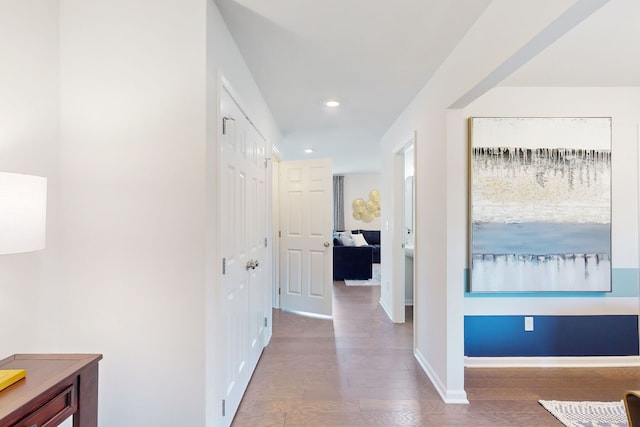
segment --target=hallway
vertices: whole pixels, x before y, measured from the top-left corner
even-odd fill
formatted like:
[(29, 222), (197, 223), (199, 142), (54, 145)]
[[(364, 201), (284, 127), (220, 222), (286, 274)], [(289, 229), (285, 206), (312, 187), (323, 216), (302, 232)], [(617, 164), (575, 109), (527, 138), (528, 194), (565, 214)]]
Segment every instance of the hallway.
[(537, 399), (580, 400), (620, 400), (625, 389), (640, 388), (640, 372), (639, 368), (594, 369), (467, 369), (465, 373), (469, 405), (445, 405), (412, 355), (412, 323), (392, 324), (378, 304), (380, 288), (363, 286), (346, 287), (343, 282), (334, 282), (334, 321), (299, 316), (278, 310), (274, 311), (274, 333), (270, 344), (265, 350), (233, 423), (233, 427), (298, 426), (501, 426), (534, 425), (538, 427), (562, 425), (537, 403)]
[(439, 396), (412, 356), (412, 322), (394, 325), (387, 317), (378, 303), (380, 294), (380, 286), (345, 286), (343, 282), (334, 282), (334, 321), (300, 316), (278, 310), (274, 311), (273, 339), (264, 352), (232, 426), (285, 426), (338, 425), (348, 426), (386, 424), (410, 425), (417, 422), (417, 400), (439, 400)]

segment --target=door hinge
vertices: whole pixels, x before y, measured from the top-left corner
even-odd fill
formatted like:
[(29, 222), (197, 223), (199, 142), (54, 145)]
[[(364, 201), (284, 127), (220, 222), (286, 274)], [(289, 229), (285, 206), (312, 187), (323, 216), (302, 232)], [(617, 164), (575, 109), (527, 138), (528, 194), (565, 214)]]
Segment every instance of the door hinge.
[(266, 316), (264, 319), (264, 327), (267, 327), (268, 325), (268, 320)]
[(278, 293), (280, 296), (281, 292), (281, 288), (278, 288)]
[(231, 117), (223, 117), (222, 130), (222, 134), (225, 135), (226, 135), (227, 128), (226, 125), (227, 120), (235, 121), (236, 120)]
[(265, 158), (264, 163), (265, 169), (268, 168), (268, 158)]
[(222, 400), (222, 415), (223, 417), (227, 414), (224, 413), (226, 412), (225, 407), (225, 400)]
[(282, 237), (282, 233), (280, 230), (278, 233), (278, 237), (281, 238)]
[(225, 275), (226, 273), (226, 258), (223, 258), (222, 261), (222, 274)]
[(264, 243), (265, 249), (268, 245), (268, 241), (266, 237), (265, 236)]

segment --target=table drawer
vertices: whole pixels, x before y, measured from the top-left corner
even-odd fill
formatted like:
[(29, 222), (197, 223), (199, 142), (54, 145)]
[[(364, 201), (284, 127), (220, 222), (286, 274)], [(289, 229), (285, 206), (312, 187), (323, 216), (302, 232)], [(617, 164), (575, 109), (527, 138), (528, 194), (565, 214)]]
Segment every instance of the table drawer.
[(75, 384), (71, 384), (54, 395), (36, 410), (11, 427), (51, 427), (59, 425), (65, 419), (76, 412), (77, 408), (76, 389)]

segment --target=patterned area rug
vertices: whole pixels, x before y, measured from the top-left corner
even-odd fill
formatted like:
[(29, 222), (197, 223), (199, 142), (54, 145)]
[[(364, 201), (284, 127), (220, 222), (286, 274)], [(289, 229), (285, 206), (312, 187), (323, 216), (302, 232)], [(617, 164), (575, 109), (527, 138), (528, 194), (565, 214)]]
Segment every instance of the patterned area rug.
[(345, 286), (379, 286), (381, 283), (381, 279), (380, 264), (372, 264), (372, 273), (373, 277), (368, 280), (345, 280)]
[(561, 401), (552, 401), (539, 400), (539, 403), (567, 427), (628, 427), (626, 412), (623, 401), (615, 402)]

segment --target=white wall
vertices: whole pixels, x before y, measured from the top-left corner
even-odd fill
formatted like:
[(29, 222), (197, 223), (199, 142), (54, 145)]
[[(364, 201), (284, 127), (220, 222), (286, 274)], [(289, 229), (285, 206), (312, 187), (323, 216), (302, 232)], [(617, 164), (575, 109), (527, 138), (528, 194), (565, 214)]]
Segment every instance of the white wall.
[[(464, 187), (466, 165), (457, 148), (449, 150), (447, 130), (447, 109), (464, 95), (470, 93), (480, 96), (473, 90), (497, 69), (514, 68), (536, 50), (519, 50), (574, 2), (531, 2), (495, 0), (486, 10), (427, 84), (386, 133), (382, 140), (381, 190), (388, 205), (401, 200), (394, 193), (394, 166), (393, 151), (417, 132), (416, 147), (416, 243), (415, 248), (416, 277), (415, 310), (416, 356), (445, 400), (449, 402), (466, 402), (464, 389), (463, 288), (467, 246), (466, 227), (466, 193), (460, 190)], [(382, 224), (382, 282), (381, 303), (389, 308), (398, 302), (393, 299), (391, 282), (399, 279), (392, 263), (383, 261), (394, 259), (392, 248), (400, 248), (399, 233), (394, 233), (396, 225), (394, 217), (383, 211)], [(554, 32), (543, 39), (546, 43), (560, 36), (563, 31)], [(575, 22), (560, 21), (569, 29)], [(586, 3), (578, 2), (575, 7), (590, 7)]]
[(38, 175), (48, 178), (47, 235), (46, 250), (30, 253), (0, 256), (0, 311), (8, 322), (0, 331), (0, 358), (22, 352), (42, 352), (56, 350), (56, 329), (48, 327), (56, 321), (59, 312), (49, 304), (59, 289), (55, 274), (58, 241), (56, 231), (58, 194), (59, 106), (58, 86), (59, 72), (58, 49), (59, 45), (58, 22), (58, 2), (49, 0), (0, 1), (0, 56), (2, 63), (0, 67), (0, 171)]
[(280, 134), (246, 66), (222, 20), (213, 0), (102, 1), (92, 0), (27, 0), (0, 3), (0, 53), (4, 65), (0, 69), (0, 170), (45, 175), (49, 180), (47, 249), (34, 253), (0, 257), (0, 307), (13, 326), (0, 331), (0, 345), (5, 355), (17, 352), (92, 352), (105, 354), (100, 366), (99, 425), (104, 426), (200, 426), (220, 413), (220, 401), (205, 401), (217, 393), (212, 370), (216, 343), (206, 338), (217, 328), (215, 290), (215, 233), (215, 148), (218, 71), (223, 70), (263, 133), (278, 145)]
[[(361, 229), (368, 230), (380, 230), (380, 217), (376, 217), (370, 222), (365, 222), (361, 220), (356, 220), (353, 216), (352, 202), (358, 198), (362, 198), (368, 202), (371, 190), (380, 189), (380, 174), (346, 174), (344, 177), (344, 198), (345, 230)], [(381, 210), (388, 206), (385, 202), (384, 194), (381, 194)]]
[(60, 18), (61, 46), (61, 232), (63, 236), (61, 293), (67, 305), (61, 325), (61, 349), (66, 352), (104, 353), (100, 368), (99, 424), (103, 426), (173, 425), (204, 425), (205, 409), (205, 302), (204, 271), (205, 249), (205, 34), (206, 16), (205, 3), (200, 0), (162, 0), (153, 2), (62, 0)]
[[(459, 151), (461, 158), (467, 158), (467, 119), (472, 116), (551, 117), (612, 117), (612, 269), (638, 268), (638, 126), (640, 122), (640, 88), (528, 88), (500, 87), (492, 90), (461, 111), (449, 130), (450, 134), (460, 134), (456, 144), (451, 143), (451, 149)], [(516, 313), (541, 314), (637, 314), (637, 297), (622, 298), (511, 298), (507, 301), (503, 298), (465, 298), (465, 314), (512, 314)], [(459, 191), (468, 191), (467, 180)]]

